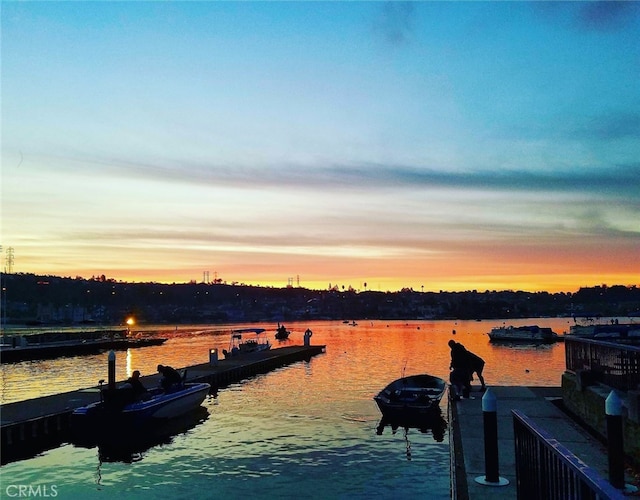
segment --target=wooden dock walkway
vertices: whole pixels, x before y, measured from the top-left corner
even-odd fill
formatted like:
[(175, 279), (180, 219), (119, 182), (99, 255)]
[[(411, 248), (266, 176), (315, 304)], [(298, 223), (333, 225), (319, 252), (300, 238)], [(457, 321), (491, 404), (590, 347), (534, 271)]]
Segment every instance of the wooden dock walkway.
[[(99, 386), (2, 405), (0, 412), (1, 464), (32, 456), (40, 452), (57, 447), (69, 438), (69, 415), (77, 408), (99, 400)], [(325, 352), (325, 346), (320, 346), (290, 346), (259, 352), (245, 354), (227, 359), (221, 359), (214, 363), (208, 363), (179, 368), (186, 371), (186, 379), (190, 382), (206, 382), (211, 384), (212, 392), (255, 375), (268, 372), (282, 366), (309, 359), (314, 356)], [(161, 374), (140, 377), (146, 387), (158, 386)]]
[(561, 387), (535, 387), (501, 386), (490, 387), (497, 400), (499, 476), (510, 483), (504, 486), (494, 485), (487, 485), (477, 482), (476, 478), (484, 478), (486, 474), (482, 401), (483, 392), (471, 392), (472, 399), (464, 399), (460, 401), (449, 401), (449, 411), (452, 479), (452, 500), (459, 500), (515, 500), (517, 496), (514, 426), (511, 410), (515, 409), (521, 411), (547, 432), (606, 480), (608, 479), (608, 459), (606, 446), (597, 439), (552, 401), (561, 399)]

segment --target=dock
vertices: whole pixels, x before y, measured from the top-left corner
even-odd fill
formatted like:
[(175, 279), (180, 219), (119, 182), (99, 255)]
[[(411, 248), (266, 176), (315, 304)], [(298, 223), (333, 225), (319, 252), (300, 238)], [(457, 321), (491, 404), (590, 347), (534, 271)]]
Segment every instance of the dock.
[[(100, 396), (100, 386), (93, 387), (2, 405), (0, 416), (0, 427), (1, 439), (0, 444), (2, 464), (29, 457), (41, 452), (54, 448), (67, 441), (69, 436), (69, 417), (73, 410), (99, 400)], [(290, 346), (242, 355), (220, 360), (216, 358), (207, 363), (179, 368), (186, 371), (186, 380), (190, 382), (206, 382), (210, 384), (212, 392), (255, 375), (268, 372), (280, 367), (300, 361), (308, 361), (314, 356), (325, 352), (325, 345), (317, 346)], [(160, 373), (140, 378), (146, 387), (158, 386), (161, 377)]]
[[(63, 334), (56, 335), (50, 334), (39, 335), (16, 337), (12, 338), (13, 344), (3, 344), (0, 348), (0, 363), (12, 363), (29, 360), (50, 359), (65, 356), (71, 356), (93, 354), (108, 350), (122, 350), (160, 345), (168, 339), (155, 337), (141, 338), (117, 337), (99, 337), (81, 334), (77, 335)], [(47, 336), (57, 340), (46, 340)]]
[(513, 500), (517, 498), (514, 428), (511, 410), (519, 410), (554, 437), (557, 441), (595, 471), (604, 480), (608, 479), (608, 458), (606, 446), (581, 426), (557, 404), (561, 399), (561, 387), (523, 387), (502, 386), (490, 388), (497, 401), (496, 411), (498, 435), (498, 467), (500, 482), (504, 479), (509, 483), (503, 486), (496, 484), (487, 485), (477, 481), (486, 477), (484, 419), (482, 404), (483, 392), (471, 391), (471, 398), (458, 401), (449, 401), (452, 484), (452, 500)]

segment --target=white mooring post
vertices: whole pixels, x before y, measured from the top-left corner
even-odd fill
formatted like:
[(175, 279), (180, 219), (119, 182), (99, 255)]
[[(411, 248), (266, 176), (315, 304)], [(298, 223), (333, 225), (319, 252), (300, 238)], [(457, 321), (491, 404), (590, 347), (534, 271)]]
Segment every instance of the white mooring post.
[(490, 486), (505, 486), (510, 483), (507, 479), (499, 476), (499, 463), (498, 444), (497, 421), (497, 399), (489, 387), (483, 396), (482, 401), (484, 432), (485, 470), (485, 475), (476, 477), (475, 481), (480, 484)]
[(609, 481), (612, 486), (629, 493), (638, 491), (637, 487), (625, 483), (624, 474), (624, 453), (623, 438), (622, 401), (613, 389), (605, 401), (605, 409), (607, 429), (607, 445), (609, 473)]
[(218, 366), (218, 349), (216, 348), (211, 348), (209, 351), (209, 365), (212, 366)]

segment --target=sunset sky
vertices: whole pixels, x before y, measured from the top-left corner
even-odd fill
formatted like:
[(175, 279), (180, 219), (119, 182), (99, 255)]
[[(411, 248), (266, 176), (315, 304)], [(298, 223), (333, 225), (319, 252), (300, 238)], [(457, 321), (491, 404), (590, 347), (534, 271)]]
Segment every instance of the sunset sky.
[(1, 241), (4, 267), (7, 249), (13, 248), (13, 272), (89, 277), (103, 274), (116, 280), (170, 282), (213, 280), (282, 287), (289, 283), (319, 290), (334, 285), (372, 290), (525, 290), (570, 291), (601, 284), (640, 285), (640, 2), (587, 2), (2, 2), (2, 194)]

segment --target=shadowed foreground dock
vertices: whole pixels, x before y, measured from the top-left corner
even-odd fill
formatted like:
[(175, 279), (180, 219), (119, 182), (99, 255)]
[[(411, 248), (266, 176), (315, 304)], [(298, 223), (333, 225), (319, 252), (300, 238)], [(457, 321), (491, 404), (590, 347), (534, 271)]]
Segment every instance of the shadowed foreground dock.
[[(484, 419), (482, 404), (483, 392), (471, 392), (472, 399), (449, 402), (449, 408), (452, 474), (452, 496), (454, 500), (517, 499), (515, 438), (512, 410), (519, 410), (597, 473), (608, 488), (608, 459), (606, 446), (589, 433), (556, 404), (561, 398), (561, 387), (490, 387), (497, 400), (498, 454), (499, 478), (508, 480), (509, 484), (504, 486), (479, 484), (475, 478), (486, 478)], [(615, 489), (609, 498), (622, 498), (622, 491)], [(539, 498), (540, 492), (530, 492), (529, 498)]]
[[(69, 439), (69, 416), (74, 409), (99, 400), (101, 390), (97, 386), (65, 393), (2, 405), (0, 414), (1, 422), (1, 464), (33, 456), (38, 453), (58, 446)], [(309, 359), (314, 356), (325, 352), (325, 346), (290, 346), (260, 352), (250, 353), (209, 363), (179, 368), (186, 371), (186, 379), (190, 382), (206, 382), (211, 384), (212, 392), (255, 375), (268, 372), (282, 366)], [(161, 377), (160, 373), (140, 378), (146, 387), (158, 386)]]

